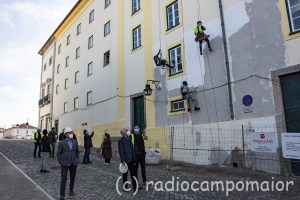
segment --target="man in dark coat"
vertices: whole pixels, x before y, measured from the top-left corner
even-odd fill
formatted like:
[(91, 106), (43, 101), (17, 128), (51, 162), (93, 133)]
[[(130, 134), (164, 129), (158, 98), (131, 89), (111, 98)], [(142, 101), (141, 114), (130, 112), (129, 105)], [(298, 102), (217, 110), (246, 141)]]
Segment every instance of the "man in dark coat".
[(135, 125), (134, 128), (134, 132), (130, 134), (130, 139), (133, 144), (134, 148), (135, 156), (135, 171), (138, 178), (138, 170), (139, 164), (141, 167), (141, 171), (143, 182), (143, 184), (146, 184), (146, 177), (145, 160), (145, 156), (146, 156), (144, 140), (143, 136), (140, 133), (140, 129), (138, 125)]
[(74, 186), (77, 166), (79, 162), (79, 150), (77, 141), (73, 139), (73, 133), (72, 128), (68, 127), (64, 129), (65, 137), (66, 137), (64, 140), (60, 141), (57, 152), (57, 158), (60, 165), (61, 163), (61, 175), (60, 192), (60, 196), (61, 196), (60, 200), (64, 200), (65, 198), (65, 192), (67, 179), (68, 171), (70, 172), (70, 177), (69, 194), (70, 196), (74, 196)]
[(90, 161), (89, 154), (90, 156), (90, 151), (93, 146), (92, 142), (92, 138), (94, 134), (94, 132), (93, 130), (90, 134), (86, 129), (83, 131), (84, 137), (84, 145), (85, 151), (83, 160), (83, 164), (88, 164), (93, 162)]
[(54, 126), (53, 128), (52, 126), (51, 130), (48, 135), (49, 135), (50, 144), (51, 146), (51, 150), (49, 156), (49, 157), (53, 157), (54, 159), (55, 149), (57, 138), (57, 133)]
[(48, 165), (47, 159), (48, 155), (51, 150), (50, 144), (50, 140), (48, 136), (48, 133), (46, 129), (44, 129), (43, 132), (43, 137), (41, 139), (41, 149), (42, 155), (41, 168), (40, 172), (43, 173), (45, 173), (50, 172), (46, 169), (48, 168), (47, 164)]
[[(118, 149), (121, 161), (121, 163), (124, 165), (126, 163), (130, 172), (133, 189), (136, 190), (136, 184), (135, 177), (136, 179), (135, 166), (134, 168), (135, 163), (134, 162), (135, 158), (133, 145), (128, 136), (127, 133), (130, 130), (127, 128), (122, 128), (120, 132), (122, 136), (122, 137), (118, 142)], [(123, 186), (127, 181), (128, 171), (124, 173), (123, 174)], [(125, 185), (125, 188), (128, 188), (128, 185)]]

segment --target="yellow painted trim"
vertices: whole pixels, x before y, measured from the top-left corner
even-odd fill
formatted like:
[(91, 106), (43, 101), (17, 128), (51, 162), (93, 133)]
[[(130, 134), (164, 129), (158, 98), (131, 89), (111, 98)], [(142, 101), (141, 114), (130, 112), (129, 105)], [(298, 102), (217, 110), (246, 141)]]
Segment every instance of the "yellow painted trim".
[[(135, 27), (131, 29), (131, 52), (134, 53), (139, 50), (143, 48), (143, 40), (144, 30), (141, 23), (136, 24), (138, 25), (132, 26)], [(138, 28), (139, 26), (141, 29), (141, 46), (137, 47), (139, 48), (134, 49), (133, 46), (133, 30)]]
[(64, 23), (60, 25), (60, 26), (56, 32), (55, 31), (54, 35), (57, 41), (58, 40), (59, 40), (63, 35), (66, 30), (67, 29), (68, 29), (73, 22), (80, 16), (82, 12), (86, 10), (89, 5), (93, 2), (95, 1), (93, 0), (82, 0), (80, 4), (74, 9), (70, 15), (65, 21)]
[(170, 158), (170, 140), (169, 136), (168, 127), (158, 127), (154, 128), (146, 129), (145, 134), (147, 138), (145, 141), (145, 146), (146, 148), (150, 148), (150, 147), (157, 150), (161, 153), (162, 157), (162, 159), (167, 160)]
[[(143, 22), (142, 33), (144, 34), (144, 38), (142, 35), (142, 45), (144, 42), (145, 68), (145, 82), (146, 84), (146, 80), (151, 79), (153, 80), (154, 76), (153, 69), (153, 58), (152, 47), (153, 43), (152, 42), (153, 38), (152, 33), (152, 9), (150, 9), (152, 6), (152, 1), (146, 0), (144, 0), (142, 6), (144, 7), (140, 7), (143, 9), (144, 13), (144, 18)], [(145, 101), (146, 111), (146, 125), (147, 129), (152, 128), (156, 126), (155, 119), (155, 102), (152, 102), (156, 99), (154, 94), (150, 95), (152, 96), (146, 97), (152, 101)]]
[(144, 46), (141, 46), (133, 50), (131, 50), (131, 54), (133, 54), (138, 51), (144, 48), (142, 47)]
[[(125, 54), (125, 43), (124, 34), (125, 36), (124, 29), (124, 1), (117, 1), (118, 3), (118, 28), (119, 26), (118, 33), (118, 95), (121, 96), (125, 96)], [(125, 126), (125, 103), (124, 98), (120, 97), (119, 96), (118, 103), (118, 126)]]
[(288, 16), (288, 7), (287, 9), (285, 0), (280, 0), (279, 3), (279, 5), (281, 13), (282, 20), (282, 24), (285, 40), (290, 40), (300, 37), (300, 32), (298, 33), (294, 33), (296, 34), (289, 35), (290, 33), (290, 28)]
[(175, 112), (171, 112), (171, 102), (174, 101), (181, 100), (182, 98), (182, 96), (176, 96), (174, 97), (170, 97), (168, 100), (168, 106), (167, 104), (168, 108), (167, 106), (168, 110), (168, 115), (170, 116), (182, 114), (187, 113), (187, 108), (186, 110), (187, 106), (187, 103), (184, 99), (184, 109), (186, 109), (181, 111)]
[(182, 72), (179, 73), (174, 75), (170, 76), (170, 72), (169, 68), (167, 69), (166, 78), (168, 80), (180, 77), (186, 75), (186, 67), (185, 58), (184, 41), (182, 40), (180, 41), (175, 43), (175, 41), (173, 44), (169, 44), (166, 48), (167, 56), (166, 58), (169, 62), (169, 50), (179, 45), (181, 46), (182, 60)]

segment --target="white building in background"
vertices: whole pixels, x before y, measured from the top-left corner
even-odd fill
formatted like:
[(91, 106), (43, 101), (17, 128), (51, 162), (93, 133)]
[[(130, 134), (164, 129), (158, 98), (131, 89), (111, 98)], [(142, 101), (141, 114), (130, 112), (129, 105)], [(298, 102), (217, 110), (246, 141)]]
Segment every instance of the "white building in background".
[(34, 134), (37, 130), (37, 128), (29, 124), (25, 123), (24, 124), (16, 125), (15, 125), (11, 128), (7, 129), (4, 134), (4, 136), (9, 137), (20, 139), (32, 139), (34, 135)]

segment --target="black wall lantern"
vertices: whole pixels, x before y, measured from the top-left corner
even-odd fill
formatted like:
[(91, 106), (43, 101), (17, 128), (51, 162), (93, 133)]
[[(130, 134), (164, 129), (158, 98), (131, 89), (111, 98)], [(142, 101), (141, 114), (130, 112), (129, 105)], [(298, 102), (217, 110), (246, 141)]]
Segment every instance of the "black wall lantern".
[(145, 89), (143, 91), (146, 96), (150, 96), (152, 93), (152, 89), (150, 85), (150, 82), (155, 85), (156, 89), (159, 89), (157, 90), (161, 89), (160, 84), (160, 82), (155, 80), (147, 80), (147, 82), (145, 86)]

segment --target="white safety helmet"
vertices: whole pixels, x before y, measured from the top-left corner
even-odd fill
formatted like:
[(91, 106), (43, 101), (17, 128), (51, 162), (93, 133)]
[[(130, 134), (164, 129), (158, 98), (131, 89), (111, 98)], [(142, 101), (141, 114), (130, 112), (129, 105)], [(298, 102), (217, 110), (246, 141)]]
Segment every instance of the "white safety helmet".
[(128, 167), (126, 163), (120, 163), (119, 170), (121, 173), (126, 173), (128, 171)]
[(64, 130), (64, 132), (65, 134), (69, 132), (70, 132), (74, 131), (69, 127), (66, 127)]

